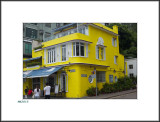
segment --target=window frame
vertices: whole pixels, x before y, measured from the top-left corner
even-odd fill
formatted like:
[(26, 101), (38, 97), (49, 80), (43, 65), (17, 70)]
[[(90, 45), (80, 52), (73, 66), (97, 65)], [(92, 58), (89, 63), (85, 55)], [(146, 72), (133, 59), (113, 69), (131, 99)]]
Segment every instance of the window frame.
[[(26, 27), (25, 30), (25, 36), (28, 38), (36, 39), (38, 36), (38, 30), (32, 28)], [(32, 35), (31, 32), (32, 34), (31, 30), (32, 32), (33, 30), (36, 35)], [(29, 32), (31, 33), (28, 33)], [(29, 35), (29, 36), (28, 37), (28, 35)], [(35, 37), (32, 37), (33, 36)]]
[[(97, 83), (101, 83), (106, 82), (106, 71), (96, 71), (96, 77)], [(104, 78), (103, 79), (103, 77), (104, 77)]]
[(129, 67), (129, 69), (133, 69), (133, 64), (130, 64)]
[(115, 76), (115, 82), (119, 81), (118, 80), (117, 76)]
[[(109, 81), (110, 83), (113, 83), (113, 75), (109, 75)], [(111, 76), (112, 76), (112, 77)], [(112, 79), (111, 79), (112, 78)], [(112, 81), (112, 82), (111, 81)]]
[(101, 47), (101, 59), (104, 60), (104, 47)]
[[(134, 73), (131, 73), (129, 74), (130, 78), (134, 77)], [(132, 75), (132, 76), (131, 77), (131, 75)]]
[[(74, 42), (72, 43), (73, 47), (73, 57), (80, 57), (85, 57), (85, 48), (85, 43), (81, 42)], [(77, 55), (77, 46), (78, 44), (79, 51), (79, 55)], [(82, 49), (80, 48), (83, 47), (84, 49), (83, 48), (83, 53), (84, 55), (82, 56), (81, 53)]]
[(114, 64), (118, 65), (118, 62), (117, 64), (118, 60), (118, 56), (115, 55), (114, 58)]
[[(66, 51), (66, 45), (62, 45), (62, 61), (65, 61), (67, 60)], [(63, 55), (64, 53), (64, 57)], [(66, 60), (64, 60), (64, 59), (65, 59)]]
[[(32, 55), (32, 43), (26, 42), (24, 43), (24, 54), (27, 54), (27, 55)], [(26, 45), (28, 46), (28, 52), (26, 51)], [(31, 48), (30, 47), (31, 46)], [(31, 49), (31, 50), (30, 50)], [(31, 52), (30, 52), (31, 51)], [(27, 53), (26, 52), (27, 52)]]
[(56, 53), (55, 49), (56, 51), (55, 47), (48, 49), (48, 62), (46, 63), (51, 64), (56, 62), (56, 54), (54, 53)]

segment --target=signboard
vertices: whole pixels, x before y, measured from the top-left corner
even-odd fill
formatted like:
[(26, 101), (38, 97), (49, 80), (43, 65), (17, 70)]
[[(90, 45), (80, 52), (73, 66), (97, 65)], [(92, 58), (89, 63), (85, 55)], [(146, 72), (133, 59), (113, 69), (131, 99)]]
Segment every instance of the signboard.
[(81, 77), (87, 77), (87, 74), (81, 74)]

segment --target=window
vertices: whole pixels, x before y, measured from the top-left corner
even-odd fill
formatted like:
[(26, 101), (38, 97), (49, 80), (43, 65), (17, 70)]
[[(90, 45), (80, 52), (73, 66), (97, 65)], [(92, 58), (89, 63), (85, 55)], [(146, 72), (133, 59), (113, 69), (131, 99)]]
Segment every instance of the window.
[(106, 60), (105, 53), (105, 47), (96, 46), (96, 59), (105, 60)]
[(101, 58), (103, 61), (104, 57), (104, 55), (103, 57), (104, 53), (104, 48), (101, 48)]
[(51, 36), (51, 33), (45, 32), (45, 38), (46, 38)]
[(130, 77), (134, 77), (134, 74), (132, 73), (131, 72)]
[(106, 82), (105, 71), (96, 71), (96, 78), (97, 82)]
[(119, 81), (118, 80), (116, 75), (115, 78), (115, 82)]
[(73, 56), (84, 56), (84, 43), (78, 42), (73, 42)]
[(26, 28), (26, 37), (32, 38), (36, 39), (34, 38), (37, 38), (37, 30), (29, 28)]
[(62, 61), (66, 61), (66, 45), (62, 45)]
[(129, 65), (129, 69), (133, 69), (133, 65)]
[(117, 60), (118, 56), (114, 56), (114, 63), (117, 64)]
[(24, 46), (24, 54), (32, 54), (32, 44), (30, 43), (26, 43), (25, 41)]
[(99, 58), (99, 47), (97, 47), (97, 48), (98, 60)]
[(55, 48), (51, 48), (53, 49), (48, 49), (48, 63), (54, 63), (55, 61)]
[(109, 82), (112, 83), (113, 83), (113, 75), (109, 75)]
[(51, 28), (51, 23), (46, 23), (45, 26)]
[(112, 38), (112, 46), (118, 47), (117, 46), (117, 42), (116, 38)]

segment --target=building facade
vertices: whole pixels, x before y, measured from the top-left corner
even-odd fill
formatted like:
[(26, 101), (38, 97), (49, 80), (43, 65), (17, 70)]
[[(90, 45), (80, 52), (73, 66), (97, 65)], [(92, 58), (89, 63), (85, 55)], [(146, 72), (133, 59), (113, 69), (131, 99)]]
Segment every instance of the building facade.
[(131, 58), (129, 59), (125, 59), (126, 63), (127, 61), (127, 66), (128, 76), (131, 77), (137, 77), (137, 58)]
[[(24, 60), (28, 58), (32, 58), (32, 49), (33, 49), (43, 42), (50, 40), (54, 36), (52, 30), (53, 32), (53, 29), (57, 28), (64, 25), (66, 23), (23, 23), (23, 58)], [(36, 42), (32, 42), (34, 41), (36, 40)]]
[[(101, 89), (105, 83), (115, 83), (119, 77), (124, 77), (127, 73), (127, 65), (124, 61), (124, 56), (119, 53), (118, 27), (113, 25), (113, 29), (111, 29), (102, 24), (96, 23), (72, 23), (61, 27), (54, 30), (54, 38), (48, 41), (42, 43), (42, 46), (38, 49), (32, 51), (32, 58), (30, 59), (24, 60), (23, 77), (24, 80), (23, 85), (23, 92), (26, 87), (27, 86), (34, 89), (37, 84), (42, 91), (46, 82), (49, 82), (51, 86), (51, 95), (58, 92), (63, 93), (64, 96), (68, 98), (80, 98), (86, 96), (86, 90), (91, 87), (96, 87), (96, 83), (99, 89)], [(96, 78), (92, 77), (94, 70), (96, 74)]]

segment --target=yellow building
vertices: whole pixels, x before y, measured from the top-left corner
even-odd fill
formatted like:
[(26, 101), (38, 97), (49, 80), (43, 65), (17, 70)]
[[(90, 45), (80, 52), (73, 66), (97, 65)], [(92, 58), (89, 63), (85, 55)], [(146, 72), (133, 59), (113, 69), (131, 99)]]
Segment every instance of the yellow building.
[[(68, 98), (80, 98), (86, 96), (86, 90), (92, 86), (96, 88), (96, 82), (99, 89), (101, 89), (104, 83), (109, 82), (107, 83), (112, 83), (116, 82), (119, 77), (124, 77), (124, 75), (127, 75), (127, 66), (124, 60), (124, 56), (119, 53), (119, 49), (118, 28), (115, 24), (112, 29), (98, 23), (86, 23), (80, 24), (72, 23), (74, 24), (69, 24), (54, 30), (55, 39), (42, 43), (41, 49), (32, 50), (32, 59), (23, 60), (24, 64), (23, 72), (24, 71), (23, 77), (24, 79), (23, 92), (27, 85), (30, 88), (34, 89), (36, 85), (40, 85), (39, 86), (42, 91), (46, 82), (49, 82), (52, 88), (50, 93), (53, 94), (57, 91), (63, 93), (64, 96)], [(92, 77), (93, 71), (96, 71), (96, 78)]]

